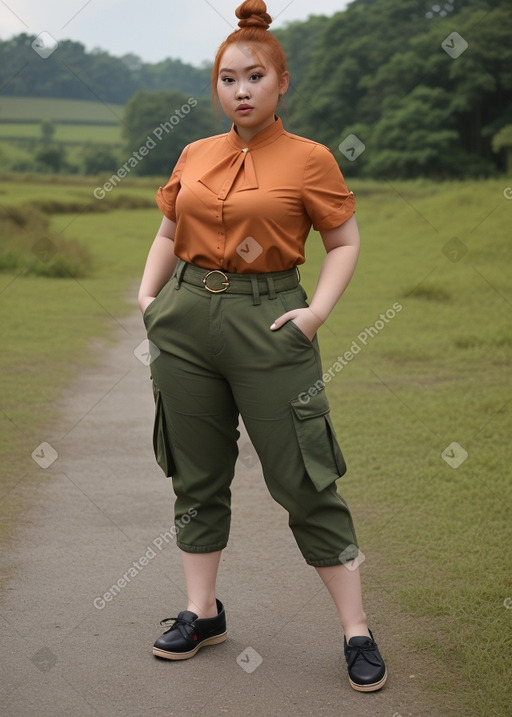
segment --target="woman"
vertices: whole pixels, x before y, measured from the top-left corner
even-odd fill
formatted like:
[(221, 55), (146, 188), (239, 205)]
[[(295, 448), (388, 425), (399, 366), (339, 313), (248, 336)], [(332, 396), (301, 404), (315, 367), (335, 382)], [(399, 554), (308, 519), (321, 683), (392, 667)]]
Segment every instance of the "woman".
[[(355, 202), (330, 151), (322, 145), (286, 132), (274, 112), (290, 84), (284, 54), (279, 42), (268, 31), (271, 21), (263, 1), (247, 0), (236, 10), (240, 28), (229, 36), (218, 51), (213, 70), (213, 94), (233, 124), (231, 132), (195, 142), (185, 148), (167, 185), (158, 191), (157, 204), (165, 215), (148, 257), (138, 297), (150, 341), (158, 349), (151, 368), (156, 405), (154, 444), (158, 463), (173, 480), (178, 546), (181, 550), (189, 603), (154, 645), (153, 654), (168, 659), (190, 659), (201, 647), (222, 642), (227, 637), (224, 607), (215, 594), (216, 578), (222, 549), (227, 545), (230, 521), (230, 487), (237, 455), (238, 422), (240, 414), (261, 462), (265, 480), (272, 496), (289, 512), (289, 524), (306, 562), (315, 567), (335, 602), (344, 633), (350, 684), (358, 691), (376, 691), (386, 683), (386, 667), (368, 628), (362, 604), (357, 542), (349, 509), (337, 492), (335, 481), (347, 470), (330, 422), (316, 335), (350, 281), (358, 258), (359, 236), (354, 214)], [(312, 225), (320, 232), (327, 253), (310, 306), (299, 282), (297, 266), (304, 262), (304, 244)]]

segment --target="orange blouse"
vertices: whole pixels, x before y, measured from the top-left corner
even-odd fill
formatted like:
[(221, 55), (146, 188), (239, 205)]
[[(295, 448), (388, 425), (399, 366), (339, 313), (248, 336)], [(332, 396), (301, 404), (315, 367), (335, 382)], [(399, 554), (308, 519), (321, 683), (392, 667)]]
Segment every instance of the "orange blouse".
[(284, 129), (281, 120), (277, 119), (274, 124), (261, 131), (246, 145), (233, 127), (230, 132), (194, 142), (185, 148), (166, 186), (159, 188), (156, 201), (163, 214), (177, 224), (174, 246), (175, 254), (182, 259), (201, 267), (241, 273), (259, 273), (289, 269), (305, 262), (304, 246), (312, 225), (318, 231), (337, 228), (355, 213), (355, 197), (347, 188), (341, 172), (330, 150), (319, 143), (291, 134)]

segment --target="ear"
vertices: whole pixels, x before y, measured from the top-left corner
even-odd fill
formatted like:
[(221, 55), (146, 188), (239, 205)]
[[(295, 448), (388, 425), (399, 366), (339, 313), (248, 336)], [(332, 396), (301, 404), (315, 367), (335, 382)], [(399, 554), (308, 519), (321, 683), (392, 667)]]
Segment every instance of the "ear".
[(279, 93), (280, 97), (284, 96), (288, 90), (289, 89), (290, 79), (290, 75), (288, 71), (285, 71), (281, 77), (279, 87)]

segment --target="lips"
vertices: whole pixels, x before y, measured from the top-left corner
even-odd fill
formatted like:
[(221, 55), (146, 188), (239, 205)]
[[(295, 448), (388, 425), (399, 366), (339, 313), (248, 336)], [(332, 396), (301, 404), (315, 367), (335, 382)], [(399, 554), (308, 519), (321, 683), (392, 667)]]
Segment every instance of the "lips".
[(255, 109), (251, 106), (246, 104), (241, 104), (243, 105), (239, 105), (236, 109), (237, 112), (241, 112), (250, 110)]

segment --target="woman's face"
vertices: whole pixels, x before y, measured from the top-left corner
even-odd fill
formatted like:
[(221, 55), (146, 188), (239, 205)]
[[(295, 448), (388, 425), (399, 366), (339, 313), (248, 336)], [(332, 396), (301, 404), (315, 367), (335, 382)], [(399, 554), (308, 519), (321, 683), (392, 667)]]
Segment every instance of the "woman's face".
[(246, 44), (238, 43), (230, 46), (224, 53), (221, 60), (217, 86), (219, 100), (225, 114), (237, 127), (238, 133), (247, 142), (260, 131), (273, 124), (279, 97), (287, 91), (289, 84), (289, 76), (286, 71), (280, 79), (273, 66), (256, 44)]

